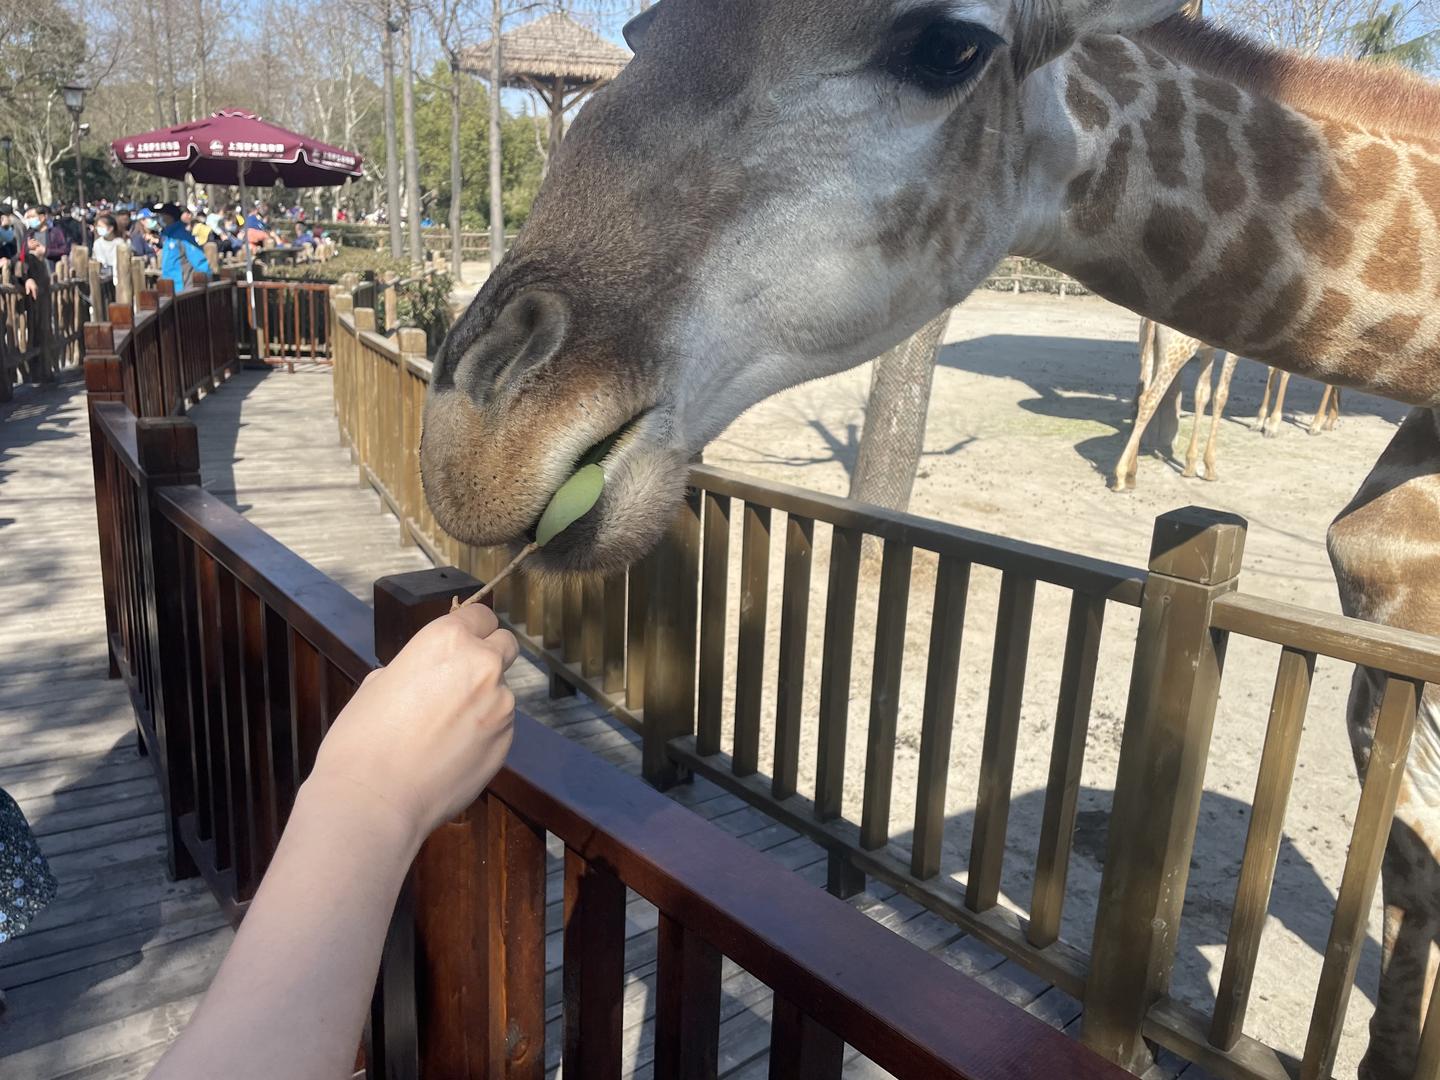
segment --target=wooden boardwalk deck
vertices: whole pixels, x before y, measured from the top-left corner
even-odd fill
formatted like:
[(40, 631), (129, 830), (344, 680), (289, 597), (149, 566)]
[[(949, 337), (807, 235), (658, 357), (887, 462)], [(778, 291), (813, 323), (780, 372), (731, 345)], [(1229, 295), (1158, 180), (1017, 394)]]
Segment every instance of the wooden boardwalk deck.
[[(164, 870), (159, 795), (147, 763), (136, 755), (132, 717), (121, 685), (106, 679), (97, 549), (83, 392), (73, 382), (44, 392), (25, 392), (0, 414), (0, 659), (0, 785), (21, 801), (61, 882), (61, 896), (26, 935), (0, 947), (0, 983), (11, 1005), (0, 1021), (0, 1076), (42, 1080), (142, 1077), (189, 1016), (232, 936), (200, 881), (168, 882)], [(368, 602), (373, 578), (429, 565), (415, 549), (399, 547), (395, 522), (383, 514), (335, 438), (328, 370), (312, 369), (290, 374), (245, 371), (197, 407), (204, 485)], [(901, 895), (874, 883), (854, 905), (1055, 1026), (1077, 1030), (1079, 1003)], [(634, 775), (640, 769), (637, 738), (582, 697), (550, 702), (542, 669), (523, 659), (511, 676), (520, 707)], [(701, 779), (672, 793), (678, 801), (821, 886), (826, 867), (821, 848)], [(625, 1002), (627, 1076), (650, 1077), (657, 913), (647, 903), (631, 897)], [(744, 971), (726, 966), (720, 1075), (753, 1080), (766, 1076), (770, 994)], [(560, 852), (553, 851), (547, 897), (548, 1064), (559, 1065)], [(1156, 1079), (1178, 1076), (1186, 1064), (1166, 1054), (1152, 1073)], [(845, 1075), (872, 1078), (885, 1074), (852, 1055)]]

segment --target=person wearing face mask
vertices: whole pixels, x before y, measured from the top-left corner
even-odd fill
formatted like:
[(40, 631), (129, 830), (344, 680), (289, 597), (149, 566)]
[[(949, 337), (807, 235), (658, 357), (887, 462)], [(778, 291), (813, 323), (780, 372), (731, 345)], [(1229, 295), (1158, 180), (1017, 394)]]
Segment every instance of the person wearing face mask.
[(29, 238), (31, 251), (46, 260), (52, 273), (60, 261), (70, 254), (71, 244), (64, 231), (50, 223), (48, 215), (48, 207), (32, 206), (25, 211), (25, 225)]
[(94, 229), (95, 237), (92, 250), (92, 259), (99, 264), (102, 282), (112, 282), (116, 271), (118, 250), (127, 240), (120, 233), (115, 217), (108, 213), (103, 213), (97, 218)]
[(19, 250), (19, 242), (13, 210), (8, 204), (0, 203), (0, 268), (7, 266), (14, 260)]
[(147, 208), (143, 208), (139, 213), (130, 229), (129, 234), (132, 252), (135, 257), (143, 259), (154, 253), (150, 240), (150, 226), (154, 224), (152, 212)]
[[(25, 223), (25, 217), (17, 217), (10, 206), (4, 204), (0, 209), (0, 253), (11, 250), (9, 257), (0, 254), (0, 268), (8, 267), (14, 281), (21, 285), (26, 296), (32, 300), (38, 297), (41, 282), (49, 283), (44, 259), (37, 251), (32, 237), (28, 234)], [(10, 244), (6, 244), (5, 239), (7, 235), (11, 237)]]

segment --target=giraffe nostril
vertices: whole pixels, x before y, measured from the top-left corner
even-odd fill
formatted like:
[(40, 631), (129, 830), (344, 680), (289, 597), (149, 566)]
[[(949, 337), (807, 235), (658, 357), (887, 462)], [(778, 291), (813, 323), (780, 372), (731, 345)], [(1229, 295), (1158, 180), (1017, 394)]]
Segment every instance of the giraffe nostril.
[(546, 290), (530, 290), (512, 297), (496, 316), (489, 329), (465, 347), (454, 368), (453, 379), (455, 386), (464, 392), (479, 406), (487, 403), (514, 386), (529, 372), (549, 361), (560, 351), (569, 323), (569, 304), (561, 294)]

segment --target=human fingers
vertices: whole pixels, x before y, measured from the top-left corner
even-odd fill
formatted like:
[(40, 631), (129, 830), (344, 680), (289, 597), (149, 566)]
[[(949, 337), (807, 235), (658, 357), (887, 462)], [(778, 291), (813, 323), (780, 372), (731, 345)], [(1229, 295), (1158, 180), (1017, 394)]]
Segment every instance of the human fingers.
[(508, 671), (518, 657), (519, 653), (518, 641), (512, 632), (503, 629), (499, 629), (484, 639), (484, 645), (500, 655), (502, 662), (502, 670)]
[(475, 636), (482, 638), (488, 637), (498, 629), (499, 621), (492, 609), (481, 604), (470, 604), (452, 611), (435, 622), (443, 623), (447, 620), (456, 620), (460, 626)]

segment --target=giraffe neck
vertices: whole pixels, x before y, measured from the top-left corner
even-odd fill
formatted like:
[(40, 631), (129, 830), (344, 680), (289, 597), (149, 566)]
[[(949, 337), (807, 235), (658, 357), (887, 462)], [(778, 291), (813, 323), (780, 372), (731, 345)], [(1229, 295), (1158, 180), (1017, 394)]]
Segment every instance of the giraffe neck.
[(1101, 295), (1211, 344), (1319, 380), (1363, 389), (1418, 405), (1440, 406), (1440, 142), (1405, 132), (1406, 126), (1334, 119), (1257, 89), (1257, 80), (1225, 79), (1165, 51), (1163, 36), (1133, 41), (1118, 37), (1087, 39), (1027, 84), (1025, 111), (1033, 117), (1027, 159), (1053, 163), (1033, 170), (1018, 250), (1072, 275)]

